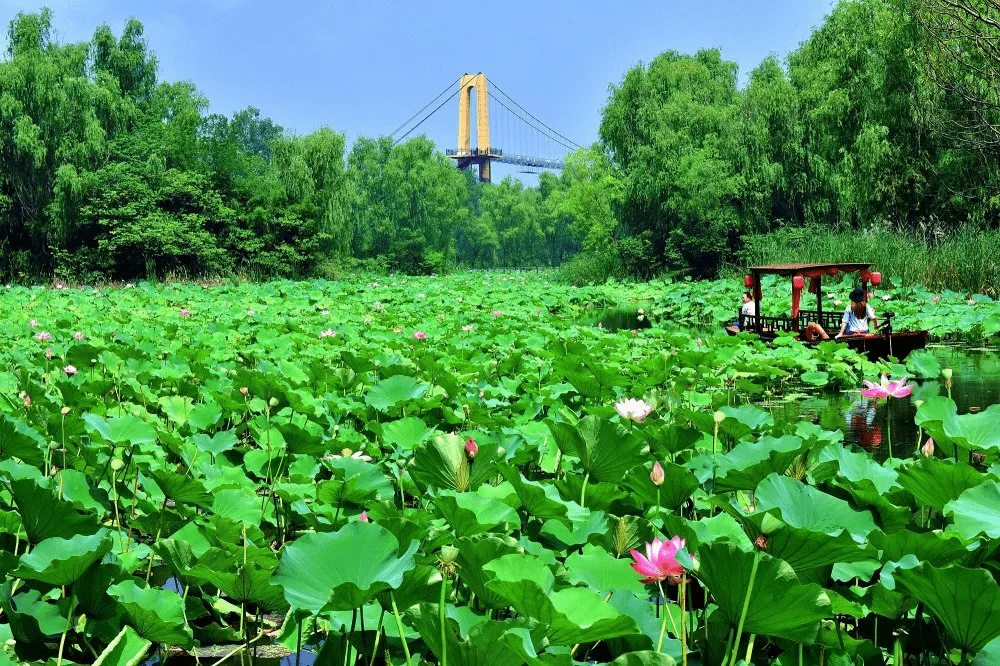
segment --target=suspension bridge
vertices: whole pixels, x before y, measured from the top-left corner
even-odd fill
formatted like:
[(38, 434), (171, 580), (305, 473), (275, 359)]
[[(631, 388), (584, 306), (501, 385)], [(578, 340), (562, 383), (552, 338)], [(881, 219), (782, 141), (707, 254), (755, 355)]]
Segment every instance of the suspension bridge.
[(479, 181), (491, 182), (491, 164), (495, 162), (514, 165), (526, 172), (535, 173), (540, 169), (563, 169), (565, 155), (582, 147), (536, 117), (501, 89), (496, 83), (480, 72), (476, 74), (463, 74), (393, 132), (394, 145), (402, 141), (451, 101), (458, 97), (458, 118), (457, 147), (445, 149), (445, 154), (454, 160), (459, 169), (477, 169)]

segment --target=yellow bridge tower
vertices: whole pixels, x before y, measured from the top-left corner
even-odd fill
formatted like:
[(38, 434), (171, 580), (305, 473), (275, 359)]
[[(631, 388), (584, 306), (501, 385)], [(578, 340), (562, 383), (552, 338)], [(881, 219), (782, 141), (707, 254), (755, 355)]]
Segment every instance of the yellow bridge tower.
[[(479, 171), (479, 181), (490, 183), (490, 171), (491, 159), (502, 158), (502, 150), (492, 148), (490, 144), (487, 79), (482, 72), (475, 74), (465, 74), (460, 78), (459, 92), (458, 149), (446, 151), (447, 156), (456, 160), (458, 168), (464, 169), (477, 164)], [(477, 148), (471, 148), (471, 98), (473, 89), (476, 93), (476, 127)]]

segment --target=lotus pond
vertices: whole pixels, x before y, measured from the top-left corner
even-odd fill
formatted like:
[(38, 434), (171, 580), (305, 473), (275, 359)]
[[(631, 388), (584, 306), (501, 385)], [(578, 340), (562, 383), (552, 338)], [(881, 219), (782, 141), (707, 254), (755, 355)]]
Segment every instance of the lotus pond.
[[(988, 664), (1000, 658), (1000, 591), (998, 587), (1000, 406), (971, 413), (945, 360), (933, 349), (877, 366), (832, 341), (810, 349), (787, 337), (768, 347), (750, 339), (698, 335), (734, 317), (740, 285), (682, 283), (573, 288), (547, 283), (544, 276), (475, 274), (438, 278), (232, 284), (138, 284), (95, 289), (7, 288), (0, 318), (0, 566), (0, 662), (123, 665), (195, 655), (203, 664), (267, 653), (316, 652), (315, 663), (470, 664)], [(887, 290), (901, 328), (921, 320), (936, 338), (988, 342), (1000, 331), (1000, 306), (982, 296)], [(912, 394), (862, 404), (874, 417), (913, 422), (894, 456), (878, 455), (845, 437), (849, 424), (807, 407), (834, 394), (858, 402), (862, 383), (909, 375)], [(654, 327), (612, 330), (578, 322), (607, 306), (643, 308)], [(888, 422), (881, 451), (904, 434)]]

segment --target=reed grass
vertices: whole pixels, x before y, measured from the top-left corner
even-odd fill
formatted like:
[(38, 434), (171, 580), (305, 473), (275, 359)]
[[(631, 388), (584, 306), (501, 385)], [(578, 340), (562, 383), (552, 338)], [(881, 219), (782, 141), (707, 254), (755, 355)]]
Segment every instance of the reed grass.
[(995, 297), (1000, 293), (1000, 230), (980, 230), (971, 226), (957, 229), (945, 235), (924, 236), (918, 233), (877, 229), (869, 231), (831, 230), (819, 227), (808, 227), (744, 236), (744, 248), (739, 257), (739, 266), (732, 266), (733, 272), (741, 272), (746, 266), (789, 263), (870, 262), (895, 286), (922, 285), (932, 290), (948, 289), (959, 292), (982, 293)]

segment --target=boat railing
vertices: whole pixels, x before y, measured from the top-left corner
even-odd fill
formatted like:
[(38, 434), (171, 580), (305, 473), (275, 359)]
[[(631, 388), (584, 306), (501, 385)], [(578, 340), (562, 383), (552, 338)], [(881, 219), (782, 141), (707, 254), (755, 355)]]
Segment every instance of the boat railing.
[(818, 323), (828, 332), (835, 332), (839, 330), (842, 321), (843, 313), (834, 311), (827, 311), (821, 312), (814, 310), (800, 310), (798, 314), (798, 323), (800, 329), (805, 329), (809, 323)]
[(741, 313), (740, 318), (740, 329), (743, 331), (757, 331), (758, 321), (763, 332), (786, 331), (797, 330), (795, 326), (796, 321), (788, 317), (779, 317), (759, 315), (753, 315)]

